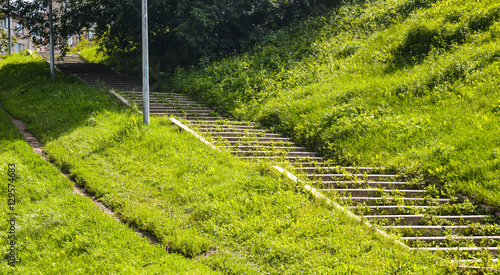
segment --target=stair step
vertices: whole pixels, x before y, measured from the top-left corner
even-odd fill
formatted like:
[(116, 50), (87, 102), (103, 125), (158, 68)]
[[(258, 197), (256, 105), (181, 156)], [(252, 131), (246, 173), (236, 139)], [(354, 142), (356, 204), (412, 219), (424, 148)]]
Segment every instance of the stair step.
[(351, 201), (355, 203), (364, 203), (367, 205), (385, 205), (392, 204), (396, 201), (401, 201), (408, 205), (428, 205), (429, 203), (438, 204), (444, 204), (452, 202), (450, 199), (443, 199), (411, 198), (405, 198), (407, 197), (399, 198), (387, 197), (383, 198), (379, 197), (340, 197), (339, 199), (346, 201)]
[(282, 137), (278, 134), (262, 132), (255, 133), (249, 132), (240, 131), (236, 132), (232, 131), (234, 132), (207, 132), (204, 134), (208, 134), (213, 136), (217, 136), (233, 138), (240, 137), (254, 138), (267, 137)]
[(405, 206), (383, 205), (381, 206), (350, 206), (351, 211), (355, 211), (356, 209), (361, 208), (365, 209), (368, 208), (369, 212), (364, 214), (391, 214), (395, 212), (407, 211), (411, 211), (411, 210), (416, 208), (419, 209), (425, 209), (431, 206)]
[(158, 103), (168, 103), (173, 105), (184, 106), (189, 106), (193, 105), (196, 106), (200, 105), (199, 102), (194, 101), (190, 100), (176, 101), (174, 100), (164, 99), (150, 94), (150, 100), (152, 97), (156, 99)]
[(166, 93), (158, 92), (154, 92), (154, 94), (162, 97), (167, 99), (178, 100), (193, 100), (193, 99), (187, 96), (180, 94)]
[(231, 136), (233, 137), (223, 137), (228, 141), (246, 141), (251, 140), (249, 141), (256, 140), (257, 142), (266, 141), (283, 141), (292, 142), (291, 139), (283, 137), (257, 137), (259, 136), (253, 137), (244, 137), (246, 136), (237, 137)]
[[(152, 101), (150, 97), (150, 107), (162, 108), (176, 110), (181, 110), (188, 111), (197, 110), (210, 112), (214, 110), (207, 107), (199, 106), (190, 106), (185, 108), (175, 107), (167, 102), (160, 102)], [(134, 100), (129, 100), (132, 101), (142, 103), (142, 97), (135, 97)], [(130, 97), (130, 96), (126, 94), (129, 92), (122, 92), (122, 96), (126, 97)]]
[[(216, 125), (196, 124), (192, 124), (194, 125), (189, 125), (187, 126), (196, 127), (199, 131), (206, 132), (226, 132), (235, 131), (242, 132), (240, 131), (247, 132), (266, 132), (266, 130), (258, 128), (254, 126), (248, 125), (228, 125), (222, 124)], [(237, 128), (234, 126), (239, 126), (242, 128)]]
[(381, 197), (382, 193), (385, 195), (390, 195), (395, 192), (399, 193), (406, 197), (421, 197), (425, 196), (426, 192), (425, 190), (405, 190), (393, 189), (395, 190), (387, 189), (382, 190), (378, 189), (357, 189), (359, 188), (353, 189), (344, 188), (342, 189), (318, 189), (318, 191), (323, 192), (336, 192), (340, 194), (353, 196), (354, 197)]
[[(194, 104), (196, 103), (190, 104), (186, 104), (170, 103), (171, 106), (173, 106), (181, 108), (197, 107), (201, 107), (201, 105), (199, 104)], [(131, 99), (133, 100), (128, 100), (139, 104), (144, 100), (140, 99)], [(156, 101), (157, 100), (155, 98), (154, 102), (155, 100), (156, 102), (154, 103), (165, 103), (165, 102)], [(153, 101), (153, 99), (150, 98), (150, 101)]]
[(224, 146), (227, 148), (231, 150), (238, 151), (258, 151), (263, 149), (267, 149), (274, 150), (272, 149), (278, 150), (282, 150), (290, 152), (292, 151), (297, 152), (307, 152), (307, 148), (302, 147), (286, 146), (280, 146), (264, 145), (260, 146), (254, 145), (241, 145), (239, 146)]
[[(249, 143), (253, 140), (225, 140), (225, 139), (221, 137), (220, 140), (214, 140), (214, 144), (219, 144), (223, 146), (232, 146), (245, 145), (249, 145)], [(257, 144), (257, 146), (267, 145), (268, 146), (287, 146), (293, 143), (289, 141), (275, 140), (260, 140), (257, 142), (252, 144)]]
[(258, 126), (258, 123), (252, 122), (233, 121), (227, 120), (213, 120), (213, 121), (193, 122), (189, 123), (188, 126), (191, 125), (197, 125), (201, 126), (206, 125), (212, 125), (221, 126), (225, 125), (233, 127), (232, 126), (248, 127), (255, 128), (255, 126)]
[(455, 242), (465, 242), (469, 241), (477, 245), (481, 245), (481, 243), (486, 243), (489, 241), (500, 242), (500, 236), (462, 236), (457, 235), (453, 236), (447, 236), (425, 237), (420, 236), (418, 237), (401, 237), (402, 241), (413, 243), (424, 243), (433, 244), (433, 243), (438, 245), (442, 243)]
[(240, 156), (250, 156), (250, 155), (254, 156), (258, 155), (265, 156), (269, 156), (284, 155), (294, 157), (314, 157), (318, 155), (318, 154), (314, 152), (310, 152), (290, 151), (289, 152), (285, 151), (280, 152), (274, 151), (233, 151), (230, 153)]
[(335, 172), (342, 171), (347, 171), (351, 172), (354, 171), (359, 173), (370, 172), (378, 169), (371, 167), (341, 167), (343, 166), (332, 167), (326, 166), (328, 167), (297, 167), (296, 170), (300, 170), (310, 174), (321, 174), (322, 172), (333, 171), (337, 171)]
[(323, 158), (319, 157), (315, 157), (299, 156), (242, 156), (237, 158), (251, 160), (258, 160), (269, 159), (288, 160), (301, 160), (305, 159), (316, 160), (320, 160)]
[[(320, 181), (322, 182), (314, 181), (310, 182), (316, 186), (320, 186), (323, 188), (329, 187), (330, 188), (351, 187), (368, 186), (373, 188), (396, 189), (402, 189), (415, 186), (414, 183), (394, 181), (375, 181), (359, 180), (355, 181), (350, 180), (346, 181)], [(420, 183), (420, 187), (424, 185), (424, 183)]]
[(349, 179), (370, 180), (394, 180), (398, 178), (396, 175), (373, 174), (308, 174), (307, 177), (311, 179), (321, 179), (327, 181), (335, 179)]
[(171, 111), (184, 112), (202, 112), (209, 113), (213, 111), (208, 108), (201, 107), (183, 108), (178, 108), (171, 106), (167, 105), (164, 103), (150, 103), (150, 105), (149, 105), (151, 109), (155, 109)]
[[(193, 128), (198, 128), (199, 130), (204, 129), (226, 129), (230, 130), (237, 129), (252, 131), (255, 130), (264, 131), (259, 129), (254, 128), (257, 126), (253, 125), (238, 125), (232, 124), (234, 125), (226, 124), (199, 124), (201, 123), (195, 124), (190, 123), (186, 125)], [(223, 122), (226, 123), (228, 122)]]
[(202, 117), (206, 117), (210, 116), (210, 114), (205, 112), (184, 112), (170, 111), (166, 111), (159, 109), (154, 108), (150, 108), (150, 112), (159, 113), (163, 113), (163, 114), (176, 116), (183, 117), (189, 117), (187, 116), (194, 117), (198, 116)]
[(439, 252), (437, 251), (444, 252), (460, 251), (465, 252), (472, 253), (484, 251), (488, 251), (490, 253), (494, 256), (498, 256), (499, 247), (419, 247), (417, 248), (409, 248), (412, 250), (424, 250), (434, 252)]
[[(183, 115), (179, 114), (178, 115), (174, 115), (188, 120), (207, 120), (216, 118), (217, 117), (209, 116), (193, 116), (189, 114), (186, 115), (182, 114)], [(153, 112), (151, 112), (150, 115), (155, 116), (161, 116), (166, 115), (165, 113)], [(170, 115), (169, 113), (168, 115)]]
[[(421, 224), (421, 220), (426, 217), (423, 215), (370, 215), (368, 216), (364, 216), (365, 218), (370, 220), (385, 219), (391, 222), (399, 221), (401, 225), (417, 225)], [(461, 222), (468, 223), (483, 223), (487, 216), (479, 215), (472, 215), (468, 216), (434, 216), (434, 217), (442, 220), (446, 220), (455, 224), (460, 224)]]
[(407, 225), (402, 225), (400, 226), (383, 226), (384, 229), (389, 230), (401, 231), (410, 230), (414, 233), (418, 233), (420, 237), (421, 236), (441, 235), (445, 231), (449, 232), (452, 234), (459, 234), (465, 231), (469, 226), (463, 225), (441, 226), (436, 226), (414, 225), (413, 226)]

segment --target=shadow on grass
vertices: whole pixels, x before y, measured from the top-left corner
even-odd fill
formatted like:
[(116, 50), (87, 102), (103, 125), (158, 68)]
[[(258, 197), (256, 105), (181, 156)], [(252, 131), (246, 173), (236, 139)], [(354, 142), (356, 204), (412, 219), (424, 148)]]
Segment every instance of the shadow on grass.
[(51, 79), (48, 66), (39, 57), (15, 55), (6, 59), (0, 63), (0, 100), (4, 108), (13, 116), (27, 123), (27, 130), (38, 136), (43, 143), (56, 139), (80, 126), (91, 123), (93, 115), (104, 111), (121, 112), (127, 109), (120, 101), (112, 96), (104, 89), (94, 88), (80, 82), (74, 77), (58, 73), (55, 79)]

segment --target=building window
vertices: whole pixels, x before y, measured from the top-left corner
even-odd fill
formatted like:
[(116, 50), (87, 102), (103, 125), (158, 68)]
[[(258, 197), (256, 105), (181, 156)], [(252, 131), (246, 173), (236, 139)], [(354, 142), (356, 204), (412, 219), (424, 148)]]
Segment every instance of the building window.
[(16, 43), (15, 46), (14, 50), (17, 54), (18, 53), (24, 50), (24, 44)]
[(68, 43), (70, 46), (73, 45), (73, 37), (72, 36), (68, 38)]
[(24, 30), (23, 25), (17, 22), (16, 23), (16, 31), (17, 35), (24, 35)]
[(3, 27), (7, 27), (8, 23), (7, 25), (7, 19), (2, 19), (0, 22), (0, 26)]

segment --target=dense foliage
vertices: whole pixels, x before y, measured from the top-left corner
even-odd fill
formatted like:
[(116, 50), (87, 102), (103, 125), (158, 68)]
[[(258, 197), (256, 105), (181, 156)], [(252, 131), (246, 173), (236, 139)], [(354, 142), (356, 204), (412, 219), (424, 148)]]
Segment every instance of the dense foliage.
[(341, 165), (377, 165), (396, 168), (423, 176), (428, 180), (448, 182), (458, 190), (500, 208), (500, 139), (500, 93), (500, 3), (496, 0), (465, 1), (457, 0), (377, 0), (361, 5), (356, 1), (344, 1), (343, 5), (322, 16), (308, 19), (269, 36), (265, 42), (242, 54), (232, 56), (218, 62), (207, 63), (199, 69), (181, 70), (166, 79), (162, 91), (187, 93), (235, 116), (269, 125), (308, 146), (321, 152)]
[[(196, 61), (202, 56), (212, 56), (234, 51), (252, 42), (266, 30), (280, 28), (307, 11), (320, 2), (336, 2), (332, 0), (218, 0), (205, 1), (196, 0), (148, 0), (150, 50), (151, 55), (166, 62), (161, 64), (184, 64)], [(102, 40), (102, 44), (108, 53), (114, 55), (125, 52), (129, 58), (140, 49), (141, 35), (141, 0), (78, 0), (62, 1), (58, 0), (54, 8), (56, 41), (64, 48), (66, 38), (75, 33), (80, 33), (91, 28)], [(27, 26), (31, 26), (33, 31), (48, 40), (46, 14), (47, 0), (36, 0), (34, 1), (17, 1), (15, 10), (23, 16)]]

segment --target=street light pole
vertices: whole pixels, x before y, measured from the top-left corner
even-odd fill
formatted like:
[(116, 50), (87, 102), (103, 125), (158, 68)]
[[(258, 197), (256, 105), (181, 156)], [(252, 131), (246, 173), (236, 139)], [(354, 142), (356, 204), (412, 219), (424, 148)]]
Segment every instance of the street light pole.
[(148, 28), (147, 5), (147, 0), (142, 0), (142, 42), (143, 76), (143, 121), (145, 125), (149, 125), (150, 121), (149, 104), (149, 69), (148, 46)]
[(8, 11), (7, 23), (8, 33), (8, 54), (11, 55), (12, 44), (11, 29), (11, 13), (10, 0), (8, 2), (8, 7), (7, 5)]
[(50, 70), (51, 76), (54, 80), (55, 77), (54, 66), (54, 47), (53, 28), (53, 23), (52, 12), (53, 14), (52, 5), (52, 0), (49, 0), (49, 28), (50, 36), (49, 40), (50, 44)]

